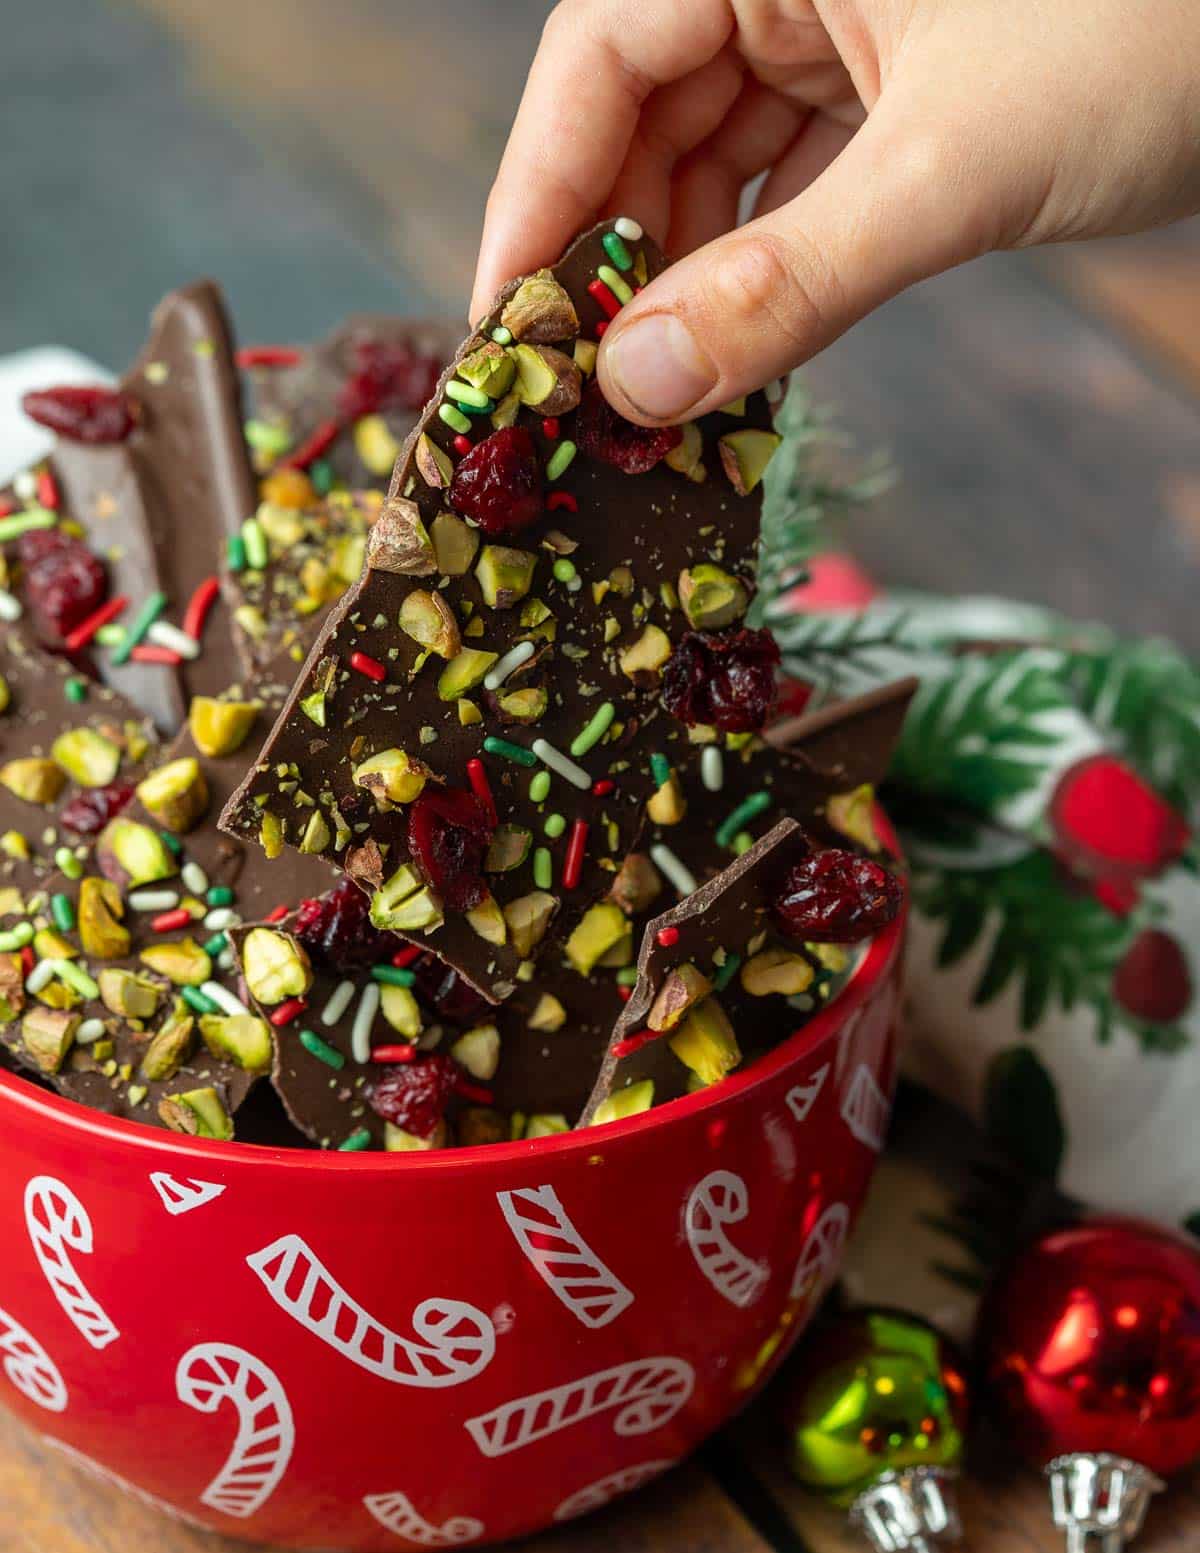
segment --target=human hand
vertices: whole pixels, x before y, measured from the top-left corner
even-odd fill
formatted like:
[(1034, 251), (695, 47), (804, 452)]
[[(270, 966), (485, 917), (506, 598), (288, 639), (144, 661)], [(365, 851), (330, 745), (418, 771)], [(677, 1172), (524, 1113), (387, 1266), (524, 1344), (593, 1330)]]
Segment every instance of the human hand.
[[(606, 333), (597, 363), (602, 387), (619, 412), (646, 425), (690, 418), (731, 400), (808, 359), (880, 303), (912, 283), (987, 251), (1136, 230), (1200, 211), (1200, 8), (1191, 0), (1157, 0), (1151, 8), (1117, 0), (563, 0), (550, 15), (488, 205), (471, 313), (478, 318), (506, 279), (554, 261), (572, 235), (604, 214), (631, 214), (679, 261), (626, 305)], [(764, 172), (750, 222), (736, 227), (743, 186)]]

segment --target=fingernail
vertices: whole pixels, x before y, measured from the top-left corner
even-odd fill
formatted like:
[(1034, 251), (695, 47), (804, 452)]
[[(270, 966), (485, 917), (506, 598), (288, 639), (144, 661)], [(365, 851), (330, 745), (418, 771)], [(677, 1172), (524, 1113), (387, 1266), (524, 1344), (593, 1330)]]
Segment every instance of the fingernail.
[(630, 402), (648, 417), (663, 420), (677, 420), (710, 391), (717, 382), (717, 367), (699, 347), (689, 329), (672, 313), (654, 313), (619, 331), (606, 347), (606, 369)]

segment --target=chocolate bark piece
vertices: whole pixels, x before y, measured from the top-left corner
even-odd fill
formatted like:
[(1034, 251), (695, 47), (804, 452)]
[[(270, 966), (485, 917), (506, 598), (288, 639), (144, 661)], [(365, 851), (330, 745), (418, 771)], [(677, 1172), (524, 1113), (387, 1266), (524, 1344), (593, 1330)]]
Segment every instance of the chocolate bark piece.
[[(585, 1107), (581, 1125), (589, 1125), (603, 1101), (634, 1084), (651, 1080), (655, 1106), (697, 1088), (696, 1071), (671, 1046), (682, 1033), (688, 1015), (641, 1045), (635, 1039), (646, 1031), (670, 975), (691, 966), (712, 986), (689, 1009), (699, 1020), (689, 1057), (712, 1055), (714, 1064), (703, 1076), (707, 1083), (754, 1060), (803, 1025), (823, 992), (827, 997), (831, 984), (820, 961), (773, 931), (770, 911), (790, 868), (810, 853), (811, 843), (797, 822), (785, 818), (737, 859), (680, 904), (652, 920), (643, 932), (635, 988), (613, 1031), (596, 1085)], [(811, 965), (812, 979), (798, 997), (810, 1006), (806, 1009), (779, 992), (751, 994), (742, 982), (745, 966), (757, 955), (772, 948)], [(705, 1030), (706, 999), (718, 1005), (710, 1036)], [(732, 1053), (720, 1050), (725, 1022), (737, 1043)]]
[[(659, 784), (651, 754), (678, 765), (697, 758), (682, 724), (662, 711), (657, 694), (662, 645), (692, 626), (677, 602), (680, 578), (700, 566), (716, 569), (748, 598), (756, 559), (761, 488), (741, 494), (752, 471), (727, 455), (731, 435), (748, 434), (773, 447), (767, 401), (756, 394), (687, 428), (678, 444), (609, 418), (589, 384), (597, 334), (615, 300), (599, 273), (611, 269), (614, 223), (580, 237), (555, 269), (511, 283), (454, 361), (400, 460), (361, 583), (336, 606), (251, 777), (221, 820), (235, 833), (257, 838), (265, 824), (290, 847), (304, 834), (277, 774), (301, 787), (330, 817), (337, 808), (362, 840), (349, 851), (330, 824), (330, 849), (374, 896), (410, 858), (405, 802), (381, 810), (353, 777), (362, 762), (399, 750), (430, 767), (432, 782), (467, 791), (470, 761), (482, 761), (499, 820), (549, 848), (556, 913), (541, 943), (545, 954), (567, 939), (587, 906), (601, 896), (643, 824), (643, 806)], [(518, 532), (488, 532), (462, 524), (475, 505), (458, 484), (460, 462), (489, 460), (511, 424), (520, 436), (507, 452), (530, 444), (547, 497), (540, 514)], [(479, 934), (462, 913), (449, 910), (424, 941), (494, 1001), (511, 995), (523, 953)], [(435, 599), (448, 606), (459, 636), (448, 663), (398, 626), (404, 606), (428, 612)], [(486, 883), (502, 908), (535, 892), (530, 861)], [(650, 243), (639, 240), (623, 255), (637, 281), (660, 271), (663, 260)], [(563, 887), (562, 872), (578, 824), (588, 829), (578, 881)], [(530, 797), (530, 781), (544, 771), (552, 781), (548, 799)], [(564, 822), (560, 835), (544, 840), (543, 825), (552, 813)], [(493, 484), (510, 495), (515, 489), (511, 466)], [(488, 685), (485, 674), (500, 664), (509, 671), (502, 684)], [(554, 756), (565, 757), (581, 787), (564, 775)], [(581, 391), (588, 401), (583, 412), (569, 406)], [(532, 654), (512, 668), (514, 651)]]
[[(126, 622), (153, 591), (167, 595), (166, 620), (178, 624), (196, 585), (216, 572), (226, 541), (256, 509), (257, 491), (243, 436), (239, 379), (234, 364), (231, 329), (219, 289), (212, 281), (201, 281), (169, 294), (154, 311), (148, 343), (119, 385), (139, 405), (140, 420), (126, 442), (96, 446), (59, 438), (51, 463), (69, 514), (83, 526), (90, 546), (107, 561), (112, 593), (129, 596)], [(219, 600), (208, 622), (201, 656), (176, 666), (130, 661), (118, 665), (107, 650), (95, 652), (94, 661), (101, 677), (146, 710), (163, 732), (172, 733), (182, 724), (191, 694), (219, 692), (238, 671), (225, 607)]]

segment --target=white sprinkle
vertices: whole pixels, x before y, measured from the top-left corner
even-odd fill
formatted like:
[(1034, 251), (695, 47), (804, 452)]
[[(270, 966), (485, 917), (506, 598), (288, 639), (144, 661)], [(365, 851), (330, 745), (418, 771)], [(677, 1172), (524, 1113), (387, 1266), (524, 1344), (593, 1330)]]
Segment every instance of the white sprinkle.
[(82, 1022), (76, 1032), (75, 1038), (76, 1044), (90, 1044), (104, 1035), (107, 1027), (102, 1019), (94, 1018)]
[(237, 958), (232, 946), (228, 946), (220, 952), (217, 961), (218, 967), (223, 970), (228, 972), (236, 968), (237, 964)]
[(201, 985), (200, 991), (225, 1012), (230, 1015), (248, 1015), (250, 1011), (236, 996), (220, 983), (215, 981), (207, 981)]
[(581, 790), (590, 790), (591, 780), (589, 774), (542, 738), (533, 741), (531, 748), (533, 753), (546, 765)]
[(31, 502), (37, 494), (37, 478), (31, 470), (23, 470), (14, 477), (13, 486), (14, 494), (23, 502)]
[(209, 888), (209, 880), (203, 868), (196, 861), (188, 861), (181, 870), (181, 879), (184, 886), (189, 893), (196, 896), (203, 896)]
[(780, 378), (769, 381), (764, 391), (768, 404), (775, 405), (783, 400), (786, 389), (786, 379)]
[(535, 648), (533, 641), (523, 641), (514, 647), (500, 659), (486, 675), (484, 681), (485, 689), (496, 690), (513, 671), (534, 656)]
[(160, 646), (176, 652), (185, 659), (197, 659), (202, 651), (199, 642), (168, 622), (156, 621), (148, 629), (147, 636), (150, 641)]
[(658, 868), (670, 881), (681, 896), (687, 896), (695, 892), (698, 886), (694, 877), (673, 851), (662, 843), (655, 843), (649, 848), (651, 858)]
[(701, 776), (704, 787), (711, 792), (720, 792), (723, 786), (723, 758), (721, 749), (716, 745), (706, 745), (703, 749), (701, 759)]
[(567, 589), (569, 593), (577, 593), (582, 589), (583, 583), (582, 577), (578, 573), (567, 582)]
[(208, 912), (204, 919), (204, 927), (211, 932), (223, 931), (240, 923), (241, 919), (237, 912), (228, 907), (218, 907)]
[(643, 229), (640, 224), (631, 218), (624, 216), (617, 218), (614, 224), (614, 229), (617, 235), (626, 241), (639, 241), (643, 236)]
[(370, 1060), (372, 1026), (380, 1004), (381, 990), (379, 983), (370, 981), (363, 989), (359, 1004), (355, 1014), (351, 1035), (352, 1057), (358, 1064), (365, 1064)]
[(138, 912), (158, 912), (170, 910), (178, 906), (180, 897), (177, 892), (169, 890), (141, 890), (132, 892), (128, 898), (128, 905)]
[(22, 615), (22, 607), (18, 599), (12, 594), (0, 588), (0, 620), (7, 622), (14, 622), (20, 619)]
[(335, 1025), (345, 1012), (354, 996), (355, 983), (347, 978), (339, 983), (330, 997), (320, 1016), (322, 1023), (329, 1028)]
[(60, 962), (52, 958), (48, 958), (39, 961), (25, 981), (25, 989), (31, 994), (35, 995), (43, 990), (57, 974), (58, 966)]

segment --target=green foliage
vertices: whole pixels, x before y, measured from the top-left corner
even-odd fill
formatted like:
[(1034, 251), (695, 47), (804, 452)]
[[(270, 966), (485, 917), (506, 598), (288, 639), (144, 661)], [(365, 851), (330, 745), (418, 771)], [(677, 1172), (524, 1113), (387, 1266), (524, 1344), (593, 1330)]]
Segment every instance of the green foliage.
[(985, 1080), (984, 1121), (989, 1137), (1032, 1176), (1055, 1180), (1061, 1164), (1066, 1138), (1053, 1078), (1030, 1045), (1018, 1045), (997, 1053), (990, 1063)]

